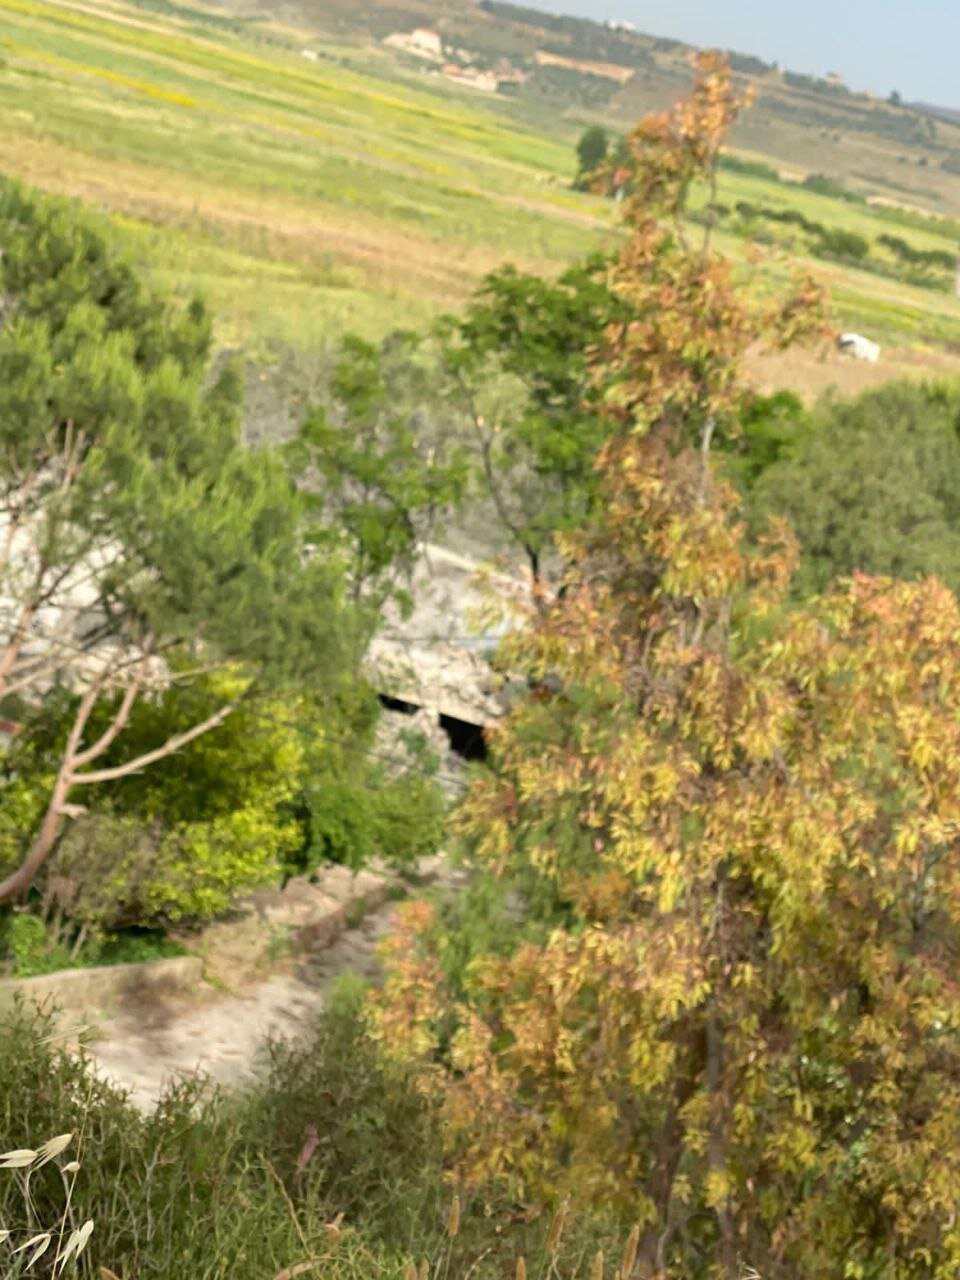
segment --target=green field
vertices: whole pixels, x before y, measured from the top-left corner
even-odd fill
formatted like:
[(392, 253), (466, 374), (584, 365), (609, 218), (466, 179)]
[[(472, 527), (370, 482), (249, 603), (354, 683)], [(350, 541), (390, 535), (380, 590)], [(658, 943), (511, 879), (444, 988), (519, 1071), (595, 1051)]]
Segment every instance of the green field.
[[(875, 274), (864, 268), (824, 261), (790, 245), (791, 236), (785, 236), (783, 244), (771, 246), (764, 274), (784, 284), (793, 268), (803, 267), (829, 283), (837, 321), (846, 328), (865, 329), (885, 344), (951, 346), (960, 338), (960, 301), (950, 292), (914, 286)], [(955, 228), (932, 218), (925, 224), (900, 226), (889, 210), (823, 196), (797, 185), (769, 182), (745, 175), (722, 173), (718, 186), (718, 201), (733, 207), (739, 201), (781, 210), (792, 210), (823, 226), (858, 233), (868, 241), (874, 254), (879, 236), (895, 234), (919, 249), (937, 249), (956, 257), (960, 249)], [(743, 251), (734, 236), (721, 232), (717, 238), (718, 245), (734, 256)]]
[[(579, 121), (449, 86), (440, 77), (402, 67), (373, 44), (349, 44), (160, 0), (93, 6), (36, 0), (0, 0), (0, 167), (45, 188), (74, 195), (112, 215), (133, 252), (161, 284), (183, 294), (199, 288), (217, 311), (220, 342), (257, 352), (277, 343), (309, 348), (349, 328), (368, 334), (422, 322), (441, 309), (458, 307), (482, 274), (507, 259), (534, 270), (554, 271), (591, 249), (616, 242), (615, 218), (610, 204), (570, 190)], [(811, 262), (834, 288), (839, 320), (899, 345), (960, 343), (960, 303), (947, 293), (917, 288), (859, 270)], [(856, 230), (872, 241), (891, 226), (878, 211), (753, 177), (724, 173), (719, 198), (799, 207), (826, 224)], [(957, 247), (933, 223), (928, 229), (902, 231), (917, 247)], [(760, 288), (787, 275), (789, 254), (775, 252), (757, 278)], [(742, 256), (743, 241), (721, 233), (720, 244)], [(307, 43), (317, 61), (300, 56)]]
[(32, 0), (4, 0), (0, 7), (0, 40), (6, 64), (0, 85), (0, 165), (42, 186), (74, 194), (115, 213), (159, 278), (181, 290), (199, 286), (223, 316), (225, 339), (250, 341), (266, 337), (310, 342), (337, 325), (376, 331), (391, 322), (411, 322), (460, 301), (478, 276), (507, 257), (543, 270), (574, 259), (605, 233), (609, 209), (568, 191), (573, 135), (568, 128), (550, 137), (443, 89), (347, 66), (334, 48), (313, 64), (275, 38), (211, 28), (122, 8), (99, 11)]

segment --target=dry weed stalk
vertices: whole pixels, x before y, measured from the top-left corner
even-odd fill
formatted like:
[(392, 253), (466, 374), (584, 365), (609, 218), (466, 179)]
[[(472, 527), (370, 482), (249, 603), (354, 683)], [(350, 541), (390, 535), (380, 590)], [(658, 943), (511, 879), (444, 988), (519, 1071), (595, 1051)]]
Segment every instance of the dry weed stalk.
[(636, 1261), (640, 1235), (639, 1226), (634, 1226), (627, 1241), (620, 1270), (621, 1280), (630, 1280)]
[(459, 1195), (454, 1195), (451, 1205), (448, 1219), (447, 1232), (448, 1239), (452, 1240), (456, 1238), (459, 1232), (461, 1216), (461, 1205)]
[[(48, 1227), (39, 1225), (31, 1190), (31, 1177), (43, 1167), (56, 1161), (75, 1140), (72, 1132), (54, 1136), (36, 1149), (22, 1148), (0, 1153), (0, 1170), (9, 1170), (19, 1177), (24, 1204), (26, 1225), (19, 1233), (9, 1228), (0, 1229), (0, 1244), (7, 1245), (18, 1269), (28, 1271), (53, 1248), (54, 1252), (53, 1276), (61, 1277), (70, 1262), (79, 1259), (88, 1244), (94, 1229), (94, 1220), (88, 1219), (77, 1225), (73, 1209), (73, 1191), (81, 1165), (76, 1159), (57, 1166), (64, 1188), (64, 1207), (58, 1224)], [(22, 1243), (15, 1243), (20, 1234), (28, 1236)]]

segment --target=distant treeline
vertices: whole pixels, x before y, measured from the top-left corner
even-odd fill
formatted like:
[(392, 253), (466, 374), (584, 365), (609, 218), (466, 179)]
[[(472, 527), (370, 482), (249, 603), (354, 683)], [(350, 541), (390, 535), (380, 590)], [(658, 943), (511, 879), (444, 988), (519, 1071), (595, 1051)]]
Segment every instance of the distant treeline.
[(524, 96), (557, 103), (574, 103), (586, 107), (601, 107), (608, 103), (619, 87), (616, 82), (608, 78), (557, 66), (538, 66), (531, 71), (524, 86)]
[[(480, 0), (480, 10), (503, 20), (532, 27), (555, 37), (561, 37), (562, 43), (545, 39), (541, 46), (546, 50), (586, 60), (601, 61), (635, 67), (649, 67), (654, 65), (653, 52), (666, 53), (682, 52), (690, 47), (683, 41), (666, 37), (653, 37), (611, 28), (591, 19), (553, 14), (500, 0)], [(728, 55), (732, 69), (739, 74), (763, 76), (777, 69), (776, 65), (754, 56), (730, 50)]]
[(748, 160), (730, 153), (725, 153), (720, 156), (719, 167), (723, 170), (755, 178), (783, 186), (794, 187), (798, 185), (817, 194), (849, 203), (863, 205), (867, 203), (865, 197), (860, 193), (851, 190), (838, 180), (822, 174), (809, 174), (799, 183), (783, 179), (777, 169), (763, 161)]
[(784, 75), (784, 81), (789, 87), (836, 96), (850, 96), (851, 91), (845, 84), (805, 74), (786, 71)]
[(627, 33), (609, 28), (589, 19), (558, 15), (507, 3), (502, 0), (481, 0), (479, 8), (492, 16), (509, 22), (523, 24), (562, 38), (561, 42), (548, 40), (541, 42), (541, 47), (551, 52), (584, 60), (604, 62), (633, 67), (653, 64), (652, 56), (640, 39)]
[(921, 250), (914, 247), (900, 237), (887, 234), (878, 237), (877, 243), (887, 248), (900, 260), (910, 265), (953, 271), (956, 265), (956, 256), (945, 250)]
[(782, 181), (778, 170), (765, 162), (748, 160), (729, 153), (722, 153), (718, 162), (720, 169), (726, 171), (756, 178), (778, 184)]
[(745, 54), (730, 50), (727, 54), (731, 68), (735, 73), (747, 75), (763, 76), (778, 69), (777, 63), (769, 63), (760, 58), (753, 55)]
[[(871, 204), (864, 194), (850, 189), (837, 179), (823, 174), (809, 174), (799, 183), (782, 177), (773, 166), (762, 161), (749, 160), (731, 153), (723, 153), (719, 162), (721, 170), (754, 178), (786, 188), (801, 187), (814, 193), (851, 204), (867, 207), (876, 219), (917, 230), (927, 231), (932, 230), (948, 238), (960, 241), (960, 220), (933, 213), (929, 214), (895, 205)], [(960, 172), (960, 156), (958, 156), (953, 171)], [(943, 168), (952, 168), (948, 162), (944, 160)]]
[(956, 255), (948, 250), (918, 248), (899, 236), (884, 233), (877, 238), (876, 245), (889, 253), (890, 259), (873, 256), (871, 240), (858, 232), (844, 228), (827, 226), (809, 217), (799, 209), (773, 207), (742, 200), (731, 209), (723, 204), (714, 203), (698, 215), (698, 220), (722, 221), (736, 215), (744, 230), (761, 239), (754, 229), (756, 223), (765, 222), (796, 228), (808, 238), (809, 251), (816, 257), (860, 267), (873, 273), (921, 287), (945, 290), (951, 287)]

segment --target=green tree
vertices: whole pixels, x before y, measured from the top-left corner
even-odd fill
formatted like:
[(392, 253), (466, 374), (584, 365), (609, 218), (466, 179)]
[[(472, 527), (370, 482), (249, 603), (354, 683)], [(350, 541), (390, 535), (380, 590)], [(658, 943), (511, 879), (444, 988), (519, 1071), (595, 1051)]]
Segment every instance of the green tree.
[(872, 390), (850, 402), (828, 399), (816, 409), (809, 429), (798, 433), (785, 455), (765, 468), (756, 480), (749, 501), (752, 529), (760, 530), (772, 514), (787, 517), (800, 541), (803, 552), (796, 587), (804, 593), (821, 590), (835, 577), (857, 571), (913, 579), (934, 574), (956, 590), (960, 589), (960, 393), (955, 386), (899, 383)]
[(769, 395), (751, 393), (745, 396), (738, 417), (738, 430), (736, 434), (721, 441), (725, 471), (742, 493), (749, 495), (759, 480), (774, 464), (794, 455), (813, 428), (813, 416), (794, 392), (782, 390)]
[[(0, 705), (26, 720), (59, 690), (76, 690), (61, 756), (51, 776), (42, 816), (0, 884), (0, 901), (27, 889), (89, 789), (140, 771), (221, 725), (241, 702), (269, 689), (331, 686), (353, 667), (365, 634), (357, 616), (345, 607), (342, 569), (327, 557), (305, 555), (306, 514), (280, 457), (240, 445), (237, 378), (231, 369), (209, 380), (210, 324), (198, 301), (179, 311), (149, 292), (75, 208), (5, 183), (0, 189), (0, 223), (4, 244), (0, 275), (4, 315), (0, 349)], [(172, 662), (182, 679), (226, 664), (244, 673), (232, 695), (204, 709), (189, 727), (105, 767), (105, 756), (122, 740), (136, 703), (155, 694)], [(103, 731), (93, 734), (94, 715), (105, 705), (111, 712)]]
[(606, 130), (600, 126), (594, 125), (587, 128), (581, 136), (577, 145), (578, 168), (577, 185), (583, 187), (592, 175), (603, 165), (607, 158), (609, 149), (609, 136)]
[(598, 342), (607, 326), (624, 315), (624, 309), (606, 285), (607, 260), (597, 256), (550, 281), (506, 267), (490, 275), (461, 317), (447, 321), (442, 330), (445, 366), (452, 385), (451, 397), (467, 420), (480, 484), (506, 537), (525, 555), (535, 582), (541, 578), (545, 556), (553, 549), (555, 536), (579, 527), (592, 511), (597, 489), (594, 460), (608, 429), (597, 409), (597, 397), (589, 382), (587, 351)]
[(397, 332), (378, 346), (352, 335), (344, 338), (325, 402), (311, 409), (299, 434), (287, 448), (288, 464), (299, 479), (303, 500), (313, 519), (311, 538), (343, 561), (354, 597), (378, 609), (386, 597), (398, 589), (413, 567), (418, 544), (429, 537), (439, 521), (463, 500), (469, 477), (469, 458), (444, 419), (447, 406), (440, 377), (422, 341), (415, 335)]

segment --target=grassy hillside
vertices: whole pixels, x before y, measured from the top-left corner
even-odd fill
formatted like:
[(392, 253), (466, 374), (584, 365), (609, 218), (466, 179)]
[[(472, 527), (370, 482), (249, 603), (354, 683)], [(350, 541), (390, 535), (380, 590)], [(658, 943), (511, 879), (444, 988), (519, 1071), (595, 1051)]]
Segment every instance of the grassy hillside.
[[(690, 48), (682, 42), (616, 30), (586, 19), (558, 16), (501, 0), (446, 0), (442, 5), (420, 0), (285, 0), (224, 0), (244, 13), (283, 14), (314, 29), (373, 38), (426, 23), (436, 28), (449, 46), (465, 45), (482, 65), (506, 57), (531, 74), (520, 96), (532, 103), (548, 103), (576, 118), (594, 117), (621, 126), (677, 97), (688, 81)], [(868, 190), (937, 210), (960, 212), (960, 117), (899, 102), (880, 101), (870, 94), (849, 92), (844, 85), (783, 70), (748, 54), (732, 52), (733, 69), (758, 92), (757, 107), (739, 126), (737, 144), (800, 171), (819, 170)], [(536, 68), (536, 51), (629, 68), (635, 74), (626, 88), (600, 76)], [(825, 40), (824, 59), (829, 59), (829, 42)]]
[[(183, 293), (199, 288), (217, 309), (222, 343), (259, 351), (277, 343), (310, 348), (349, 328), (373, 335), (396, 325), (413, 325), (461, 302), (482, 274), (507, 258), (537, 271), (553, 272), (593, 248), (616, 243), (615, 214), (610, 203), (571, 190), (580, 117), (529, 97), (516, 100), (469, 92), (397, 59), (374, 41), (357, 37), (361, 18), (376, 32), (423, 17), (415, 1), (391, 7), (323, 1), (326, 32), (296, 28), (294, 7), (259, 19), (163, 0), (93, 5), (52, 0), (0, 0), (0, 167), (46, 188), (75, 195), (113, 215), (136, 253), (163, 283)], [(941, 221), (890, 222), (905, 215), (807, 190), (761, 172), (724, 172), (718, 199), (732, 208), (739, 203), (796, 208), (826, 227), (852, 230), (870, 242), (873, 270), (815, 258), (804, 240), (772, 235), (763, 269), (749, 266), (761, 290), (785, 277), (792, 264), (808, 260), (834, 287), (840, 321), (895, 347), (936, 346), (941, 355), (901, 352), (880, 371), (857, 371), (857, 379), (888, 376), (891, 369), (950, 366), (949, 348), (960, 343), (960, 303), (949, 293), (878, 274), (877, 238), (892, 230), (918, 248), (956, 252), (960, 228)], [(447, 21), (498, 30), (502, 45), (518, 28), (473, 5), (450, 5)], [(742, 257), (746, 241), (735, 219), (726, 219), (717, 234), (723, 247)], [(835, 368), (792, 368), (787, 379), (804, 387), (836, 378)], [(676, 60), (679, 90), (680, 51), (666, 49), (649, 56)]]
[(292, 35), (212, 21), (189, 10), (165, 12), (48, 3), (44, 0), (4, 0), (0, 5), (0, 41), (6, 64), (0, 84), (0, 166), (45, 187), (75, 194), (119, 214), (153, 266), (178, 287), (200, 286), (229, 318), (229, 337), (271, 336), (306, 341), (338, 324), (368, 329), (422, 318), (441, 306), (456, 305), (478, 276), (508, 256), (540, 270), (569, 261), (596, 242), (611, 222), (608, 208), (568, 191), (573, 134), (560, 129), (552, 136), (465, 100), (453, 90), (426, 88), (377, 60), (360, 65), (331, 46), (313, 65), (300, 57)]

